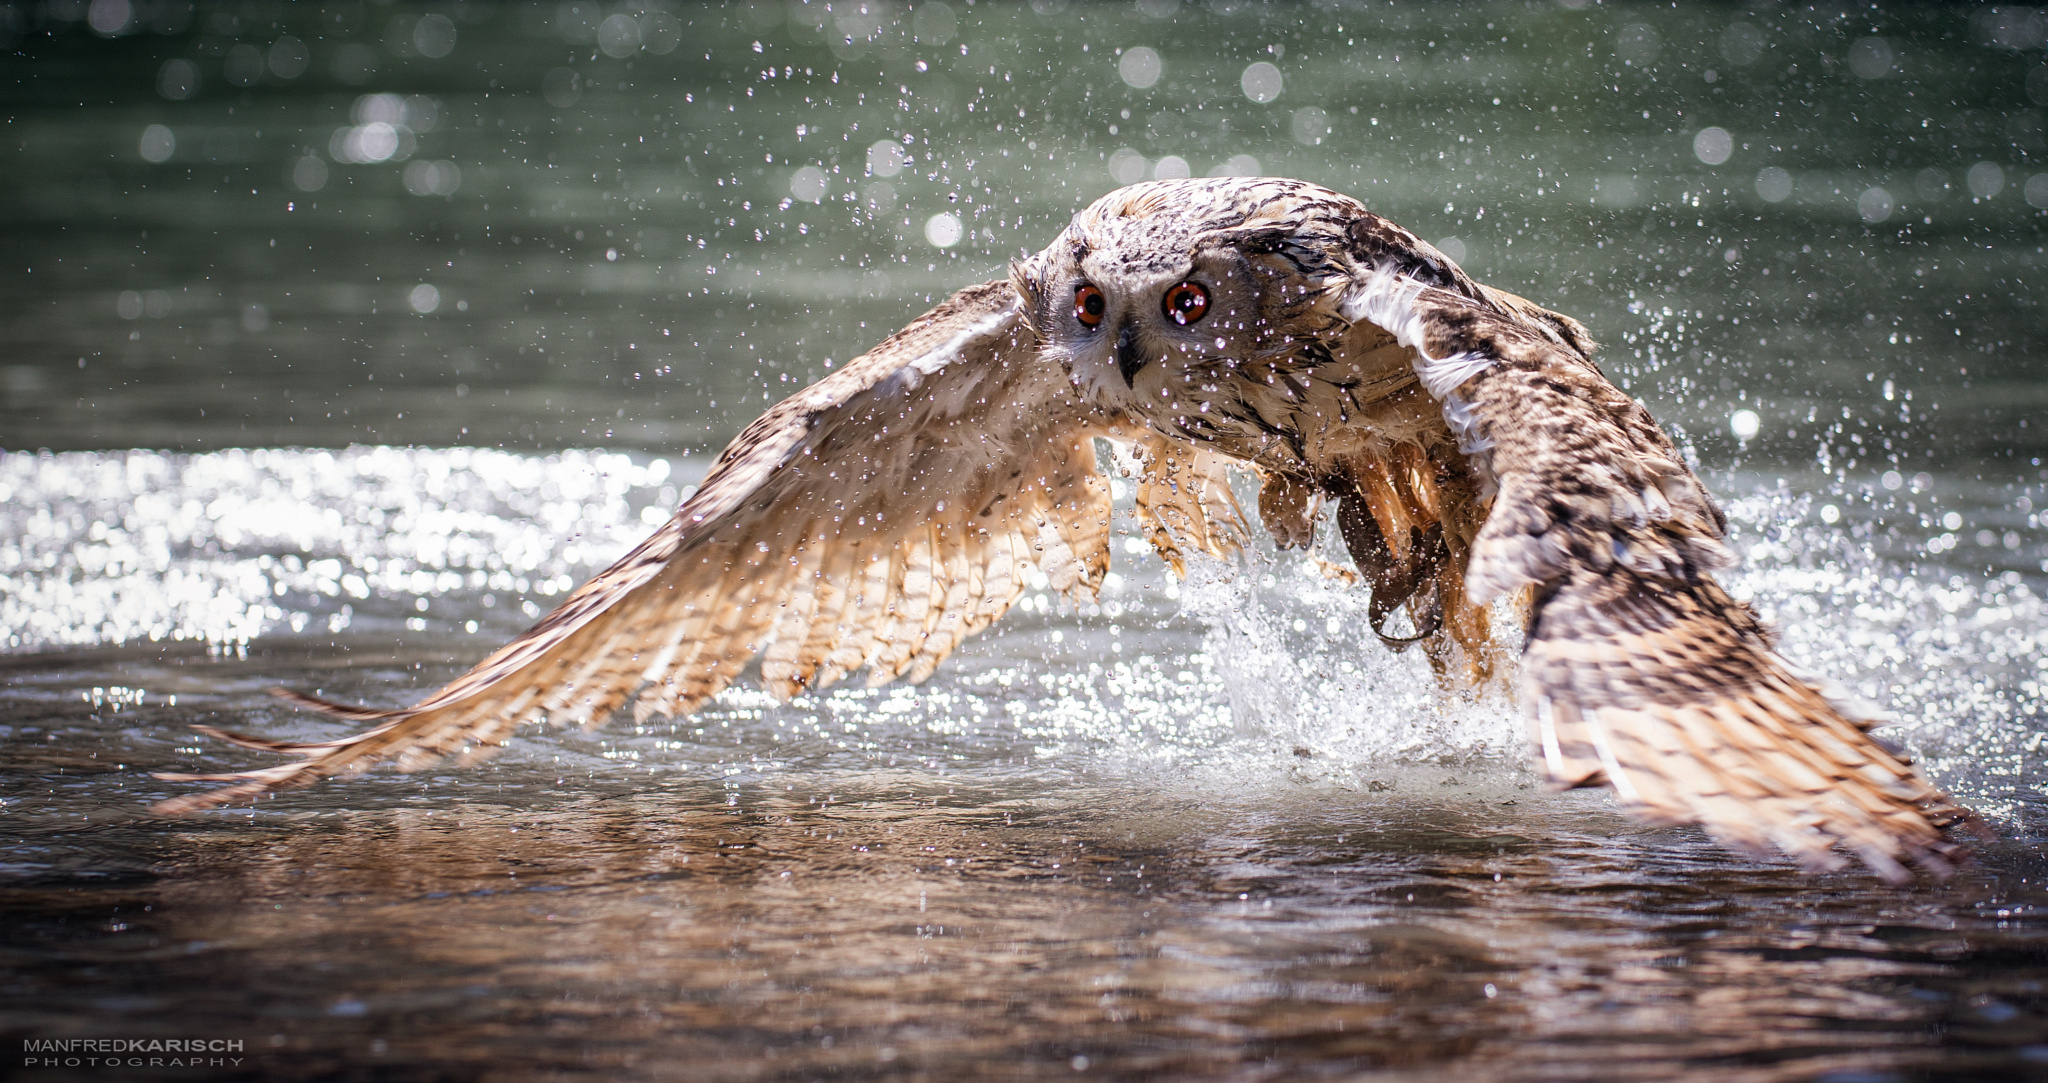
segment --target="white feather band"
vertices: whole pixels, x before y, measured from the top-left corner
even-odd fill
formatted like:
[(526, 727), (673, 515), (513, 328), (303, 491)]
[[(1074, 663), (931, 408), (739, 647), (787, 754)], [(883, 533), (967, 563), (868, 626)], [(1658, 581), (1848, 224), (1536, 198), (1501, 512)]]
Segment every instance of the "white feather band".
[(1022, 305), (1014, 299), (997, 311), (981, 318), (958, 331), (944, 344), (910, 360), (909, 364), (923, 375), (933, 375), (961, 357), (965, 348), (971, 343), (999, 329), (1020, 311)]
[(1492, 367), (1496, 363), (1493, 358), (1473, 352), (1463, 352), (1440, 359), (1430, 359), (1425, 355), (1419, 356), (1414, 366), (1425, 387), (1433, 397), (1444, 401), (1451, 398), (1455, 389), (1472, 377)]
[(1368, 276), (1363, 284), (1339, 306), (1346, 319), (1367, 321), (1392, 333), (1400, 343), (1416, 352), (1414, 367), (1429, 394), (1438, 400), (1446, 400), (1459, 385), (1495, 364), (1494, 358), (1471, 352), (1456, 353), (1443, 358), (1430, 357), (1425, 340), (1421, 315), (1414, 302), (1425, 286), (1414, 279), (1386, 272), (1375, 271)]
[(1370, 273), (1351, 295), (1341, 302), (1340, 311), (1348, 319), (1355, 321), (1364, 320), (1387, 330), (1403, 344), (1427, 356), (1422, 340), (1421, 318), (1413, 303), (1424, 287), (1422, 283), (1411, 278), (1377, 270)]
[(1442, 397), (1444, 417), (1459, 442), (1460, 451), (1469, 456), (1479, 456), (1493, 448), (1493, 441), (1479, 434), (1477, 417), (1469, 403), (1457, 394), (1449, 394)]

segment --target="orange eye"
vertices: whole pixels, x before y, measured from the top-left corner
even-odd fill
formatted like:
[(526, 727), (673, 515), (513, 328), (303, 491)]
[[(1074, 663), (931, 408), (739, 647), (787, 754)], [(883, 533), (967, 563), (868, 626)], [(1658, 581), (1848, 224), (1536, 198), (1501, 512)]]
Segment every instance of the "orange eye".
[(1168, 289), (1163, 298), (1163, 308), (1166, 315), (1176, 323), (1182, 326), (1190, 325), (1200, 320), (1206, 313), (1209, 303), (1208, 294), (1202, 286), (1191, 281), (1177, 284)]
[(1106, 309), (1106, 297), (1098, 288), (1085, 284), (1077, 287), (1075, 294), (1074, 313), (1076, 320), (1086, 327), (1093, 328), (1101, 325)]

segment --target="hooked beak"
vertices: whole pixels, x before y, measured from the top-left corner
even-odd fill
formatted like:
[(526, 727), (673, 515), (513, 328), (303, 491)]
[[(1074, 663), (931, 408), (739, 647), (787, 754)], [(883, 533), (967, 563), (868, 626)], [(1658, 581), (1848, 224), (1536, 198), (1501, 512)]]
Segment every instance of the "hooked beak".
[(1125, 381), (1128, 388), (1133, 388), (1136, 375), (1147, 364), (1149, 359), (1141, 355), (1130, 322), (1125, 322), (1121, 326), (1116, 345), (1117, 366)]

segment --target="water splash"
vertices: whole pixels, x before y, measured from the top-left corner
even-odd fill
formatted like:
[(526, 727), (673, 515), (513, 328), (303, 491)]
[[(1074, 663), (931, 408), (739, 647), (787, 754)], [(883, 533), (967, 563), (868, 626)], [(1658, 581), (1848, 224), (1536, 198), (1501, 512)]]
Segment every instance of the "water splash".
[[(1833, 677), (1888, 710), (1896, 721), (1884, 734), (1907, 745), (1934, 775), (1993, 816), (2010, 813), (2020, 789), (2041, 789), (2043, 718), (2048, 712), (2048, 606), (2041, 581), (2012, 568), (1969, 567), (1942, 561), (1941, 528), (1922, 540), (1882, 493), (1882, 482), (1829, 484), (1819, 496), (1751, 478), (1748, 496), (1729, 504), (1731, 542), (1744, 561), (1729, 583), (1737, 596), (1747, 596), (1778, 629), (1783, 654), (1807, 669)], [(1865, 513), (1845, 526), (1826, 525), (1824, 510), (1839, 504)]]
[[(1475, 697), (1443, 693), (1420, 650), (1397, 654), (1381, 649), (1368, 633), (1367, 592), (1326, 576), (1314, 561), (1273, 558), (1262, 551), (1243, 570), (1201, 566), (1186, 590), (1186, 610), (1209, 627), (1205, 653), (1217, 659), (1239, 729), (1283, 737), (1312, 754), (1327, 751), (1341, 759), (1411, 763), (1473, 763), (1520, 751), (1520, 727), (1512, 706), (1496, 693)], [(1334, 524), (1325, 523), (1323, 536), (1335, 535)]]
[[(415, 631), (475, 653), (517, 632), (585, 577), (639, 540), (689, 489), (702, 464), (590, 450), (531, 456), (491, 450), (362, 447), (343, 450), (257, 450), (181, 455), (143, 451), (0, 456), (0, 617), (11, 653), (182, 639), (230, 650), (262, 637), (389, 637)], [(1315, 563), (1258, 549), (1232, 563), (1198, 562), (1188, 583), (1176, 586), (1131, 530), (1125, 492), (1117, 561), (1098, 603), (1063, 612), (1041, 582), (997, 629), (964, 647), (926, 687), (838, 688), (781, 705), (745, 680), (696, 717), (606, 732), (603, 756), (694, 763), (708, 741), (719, 759), (786, 762), (814, 755), (897, 753), (931, 763), (1000, 761), (1027, 747), (1035, 764), (1088, 762), (1134, 770), (1261, 772), (1281, 766), (1360, 786), (1377, 764), (1434, 765), (1490, 777), (1522, 777), (1519, 714), (1502, 698), (1465, 699), (1440, 693), (1420, 652), (1392, 655), (1366, 639), (1365, 593), (1322, 574)], [(1877, 483), (1800, 494), (1784, 483), (1747, 477), (1727, 484), (1752, 494), (1730, 503), (1731, 539), (1745, 560), (1730, 585), (1778, 623), (1787, 657), (1889, 708), (1900, 720), (1893, 732), (1946, 783), (1996, 816), (2042, 782), (2040, 747), (2048, 671), (2048, 606), (2040, 583), (2016, 570), (1960, 568), (1900, 532), (1917, 526)], [(1848, 520), (1830, 524), (1816, 507), (1848, 507)], [(1327, 523), (1323, 556), (1342, 560)]]

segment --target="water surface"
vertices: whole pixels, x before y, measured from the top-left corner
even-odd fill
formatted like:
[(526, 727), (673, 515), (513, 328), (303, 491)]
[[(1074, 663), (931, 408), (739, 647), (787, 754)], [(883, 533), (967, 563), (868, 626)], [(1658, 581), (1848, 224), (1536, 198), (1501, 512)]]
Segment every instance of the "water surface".
[[(2043, 905), (2044, 486), (2038, 293), (2048, 201), (2046, 24), (2023, 10), (1179, 5), (1129, 5), (39, 5), (2, 8), (0, 479), (0, 1029), (15, 1039), (217, 1037), (245, 1042), (242, 1065), (122, 1070), (141, 1077), (394, 1078), (2036, 1079), (2048, 1072)], [(921, 688), (842, 688), (780, 706), (746, 678), (695, 718), (526, 735), (490, 764), (360, 779), (172, 822), (142, 812), (176, 788), (150, 772), (251, 766), (258, 758), (190, 735), (195, 721), (302, 738), (342, 731), (270, 700), (273, 685), (395, 706), (459, 672), (652, 529), (746, 420), (963, 284), (991, 276), (1118, 182), (1187, 171), (1297, 175), (1353, 194), (1455, 253), (1476, 276), (1587, 320), (1612, 374), (1674, 428), (1731, 510), (1743, 591), (1780, 624), (1787, 653), (1891, 707), (1896, 737), (1995, 831), (1957, 878), (1902, 887), (1728, 855), (1694, 831), (1641, 828), (1598, 793), (1545, 794), (1524, 765), (1512, 706), (1441, 698), (1421, 662), (1356, 640), (1363, 600), (1294, 561), (1259, 552), (1175, 584), (1127, 531), (1100, 603), (1068, 609), (1040, 589)], [(108, 1078), (107, 1069), (57, 1065), (32, 1078)]]

